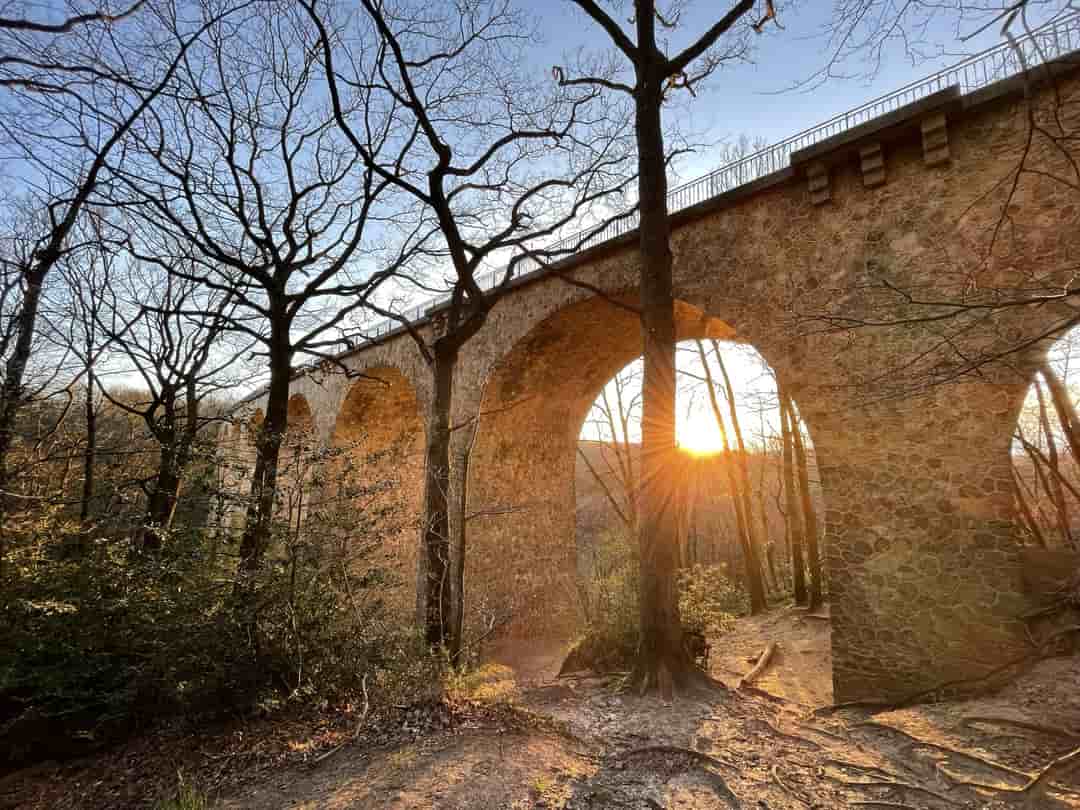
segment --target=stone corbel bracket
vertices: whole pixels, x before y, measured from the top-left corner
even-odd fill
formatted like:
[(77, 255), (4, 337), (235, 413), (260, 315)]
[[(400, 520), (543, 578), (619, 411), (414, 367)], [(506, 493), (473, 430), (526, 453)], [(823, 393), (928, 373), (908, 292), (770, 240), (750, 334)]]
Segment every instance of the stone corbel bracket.
[(884, 155), (880, 141), (876, 141), (860, 147), (859, 154), (864, 188), (874, 188), (885, 184), (886, 178)]
[(829, 173), (827, 165), (820, 161), (809, 164), (807, 170), (808, 190), (811, 204), (820, 205), (830, 200), (831, 196)]
[(922, 120), (921, 125), (924, 164), (929, 167), (945, 164), (950, 160), (950, 154), (946, 113), (938, 112)]
[(931, 167), (947, 163), (950, 158), (947, 123), (949, 114), (962, 108), (962, 98), (958, 87), (952, 86), (791, 154), (791, 165), (796, 172), (805, 173), (810, 203), (816, 207), (832, 199), (831, 172), (853, 165), (857, 158), (864, 189), (874, 189), (887, 183), (886, 154), (888, 149), (897, 143), (910, 142), (921, 134), (925, 166)]

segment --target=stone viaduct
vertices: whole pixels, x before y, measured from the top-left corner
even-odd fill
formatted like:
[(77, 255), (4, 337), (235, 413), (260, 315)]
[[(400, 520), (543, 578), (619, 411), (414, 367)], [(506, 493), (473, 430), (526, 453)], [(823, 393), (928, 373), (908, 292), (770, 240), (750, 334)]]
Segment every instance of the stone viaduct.
[[(824, 499), (836, 701), (894, 696), (984, 674), (1026, 652), (1020, 546), (1012, 494), (1011, 436), (1032, 375), (1065, 304), (975, 311), (938, 321), (951, 307), (916, 306), (893, 289), (924, 299), (981, 303), (1024, 289), (1048, 290), (1080, 263), (1080, 190), (1068, 155), (1080, 123), (1080, 79), (1062, 59), (1032, 97), (1021, 79), (1005, 80), (966, 95), (950, 87), (794, 154), (787, 167), (674, 214), (675, 287), (681, 337), (713, 336), (753, 344), (796, 398), (816, 448)], [(641, 352), (638, 319), (610, 299), (634, 303), (638, 268), (633, 232), (562, 261), (559, 275), (541, 271), (519, 278), (463, 353), (457, 377), (454, 417), (455, 486), (467, 486), (467, 598), (471, 604), (500, 605), (538, 630), (559, 630), (575, 616), (575, 448), (584, 417), (603, 384)], [(423, 430), (430, 393), (430, 374), (408, 335), (397, 331), (342, 356), (359, 379), (323, 368), (299, 374), (292, 385), (297, 406), (325, 444), (355, 441), (364, 453), (396, 448), (363, 471), (368, 476), (393, 475), (401, 503), (415, 514), (420, 500)], [(412, 527), (387, 544), (386, 557), (412, 585), (417, 533)], [(1030, 111), (1041, 125), (1072, 127), (1071, 144), (1030, 137)], [(422, 330), (439, 329), (437, 306), (419, 321)], [(587, 282), (603, 296), (565, 279)], [(243, 407), (258, 409), (256, 394)]]

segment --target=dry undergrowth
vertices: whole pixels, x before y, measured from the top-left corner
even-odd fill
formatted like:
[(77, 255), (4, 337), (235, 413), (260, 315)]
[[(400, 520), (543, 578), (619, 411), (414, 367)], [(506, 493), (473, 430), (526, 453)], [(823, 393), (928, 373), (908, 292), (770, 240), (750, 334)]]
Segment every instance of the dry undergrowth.
[[(113, 753), (90, 768), (82, 766), (38, 774), (39, 783), (68, 788), (68, 798), (39, 788), (36, 803), (10, 792), (0, 795), (21, 807), (143, 807), (155, 784), (174, 781), (177, 764), (219, 796), (220, 808), (363, 808), (464, 810), (641, 808), (772, 808), (882, 808), (920, 810), (1036, 808), (1080, 808), (1080, 773), (1066, 774), (1067, 761), (1040, 780), (1040, 770), (1080, 744), (1080, 657), (1045, 659), (1007, 688), (982, 698), (887, 710), (854, 707), (816, 715), (813, 710), (828, 701), (828, 623), (781, 611), (743, 623), (719, 646), (712, 674), (733, 686), (752, 666), (767, 641), (779, 641), (771, 662), (752, 688), (698, 694), (671, 702), (619, 692), (612, 678), (553, 679), (563, 649), (527, 653), (504, 648), (501, 658), (519, 666), (490, 665), (452, 683), (447, 701), (399, 708), (374, 719), (360, 735), (350, 722), (249, 727), (182, 748), (163, 744)], [(163, 772), (157, 783), (148, 775), (156, 768)]]

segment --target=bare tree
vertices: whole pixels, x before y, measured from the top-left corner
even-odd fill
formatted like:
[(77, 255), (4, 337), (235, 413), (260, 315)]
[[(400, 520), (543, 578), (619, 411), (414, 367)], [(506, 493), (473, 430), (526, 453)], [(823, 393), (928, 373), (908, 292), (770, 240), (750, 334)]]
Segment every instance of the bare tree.
[[(223, 392), (235, 373), (225, 375), (251, 347), (249, 343), (229, 346), (226, 329), (237, 308), (230, 293), (206, 289), (177, 272), (130, 261), (123, 274), (115, 274), (110, 285), (101, 291), (99, 325), (110, 343), (118, 370), (137, 375), (143, 389), (137, 397), (115, 395), (107, 385), (101, 391), (113, 406), (140, 419), (158, 446), (158, 460), (151, 478), (141, 483), (146, 495), (145, 513), (134, 539), (138, 548), (151, 551), (159, 550), (174, 518), (182, 483), (195, 454), (201, 432), (221, 416), (203, 411), (204, 401)], [(207, 317), (187, 314), (201, 310)]]
[[(597, 87), (627, 95), (634, 101), (638, 172), (638, 191), (641, 319), (644, 363), (640, 537), (641, 575), (641, 646), (636, 676), (643, 689), (658, 684), (664, 693), (683, 683), (695, 669), (683, 645), (675, 575), (678, 562), (677, 530), (672, 493), (677, 465), (675, 431), (675, 330), (666, 170), (668, 157), (665, 149), (662, 110), (666, 95), (682, 87), (690, 92), (716, 69), (725, 56), (742, 50), (741, 39), (750, 28), (748, 17), (755, 0), (740, 0), (718, 17), (717, 21), (678, 54), (666, 55), (656, 29), (678, 25), (678, 13), (665, 15), (653, 0), (635, 0), (631, 34), (595, 0), (572, 0), (593, 23), (601, 29), (628, 64), (633, 76), (627, 80), (599, 75), (569, 76), (557, 71), (563, 85)], [(735, 35), (726, 51), (713, 48), (728, 33)], [(767, 16), (773, 14), (770, 1)]]
[[(283, 3), (262, 3), (208, 27), (205, 40), (187, 54), (178, 76), (180, 91), (152, 109), (138, 133), (140, 156), (112, 166), (141, 225), (127, 247), (132, 256), (231, 302), (226, 328), (257, 344), (268, 365), (264, 417), (255, 434), (255, 467), (240, 548), (238, 594), (260, 566), (271, 537), (281, 446), (288, 427), (289, 388), (297, 355), (332, 360), (342, 345), (340, 325), (362, 307), (390, 271), (380, 269), (369, 231), (381, 216), (381, 196), (391, 183), (364, 166), (356, 149), (336, 135), (333, 114), (320, 79), (317, 42), (303, 10)], [(361, 92), (356, 105), (366, 125), (365, 147), (377, 155), (384, 142), (390, 114), (373, 106)], [(204, 330), (216, 330), (225, 312), (189, 306), (174, 310), (178, 316), (204, 319)]]
[[(10, 482), (8, 459), (16, 420), (30, 393), (25, 382), (34, 344), (43, 289), (52, 269), (71, 247), (69, 239), (83, 211), (103, 179), (108, 161), (152, 103), (167, 92), (186, 53), (210, 25), (233, 11), (225, 7), (200, 27), (177, 26), (171, 48), (162, 56), (162, 41), (150, 38), (122, 44), (93, 30), (93, 20), (80, 21), (73, 26), (81, 36), (64, 36), (64, 50), (58, 57), (55, 43), (43, 45), (18, 34), (18, 49), (0, 59), (0, 88), (10, 96), (2, 100), (18, 107), (18, 115), (0, 115), (0, 137), (23, 162), (22, 176), (34, 178), (25, 206), (33, 212), (22, 221), (33, 229), (29, 235), (19, 235), (20, 250), (4, 253), (4, 319), (0, 349), (2, 376), (0, 383), (0, 559), (4, 550), (3, 521)], [(20, 26), (14, 24), (2, 28), (9, 33)]]
[[(1013, 475), (1014, 495), (1026, 531), (1038, 545), (1046, 547), (1048, 538), (1058, 537), (1064, 547), (1075, 547), (1077, 543), (1072, 524), (1070, 500), (1080, 502), (1080, 489), (1076, 482), (1080, 464), (1076, 455), (1076, 415), (1068, 380), (1068, 351), (1062, 356), (1054, 350), (1041, 365), (1017, 424), (1014, 436), (1015, 445), (1024, 453), (1013, 455)], [(1048, 502), (1053, 519), (1045, 518), (1044, 500)], [(1072, 334), (1062, 338), (1067, 351), (1071, 346)], [(1048, 407), (1047, 392), (1053, 405)]]
[(813, 611), (821, 604), (823, 593), (823, 576), (819, 546), (819, 531), (817, 513), (810, 488), (809, 465), (802, 425), (792, 401), (789, 397), (785, 402), (789, 423), (789, 428), (793, 446), (802, 514), (802, 523), (806, 548), (806, 555), (809, 572), (809, 589), (807, 599), (808, 610)]
[[(639, 449), (631, 437), (633, 429), (640, 425), (640, 370), (636, 365), (622, 369), (603, 390), (590, 410), (585, 423), (599, 438), (599, 457), (604, 469), (598, 470), (589, 457), (579, 446), (578, 452), (592, 477), (601, 488), (608, 502), (626, 529), (635, 537), (637, 532)], [(618, 489), (614, 489), (607, 483), (611, 478), (619, 483)]]
[(778, 394), (783, 445), (782, 452), (783, 456), (782, 465), (785, 521), (791, 559), (794, 595), (796, 604), (801, 605), (807, 603), (806, 572), (804, 554), (804, 537), (803, 520), (796, 487), (793, 457), (793, 432), (796, 428), (791, 411), (790, 400), (783, 387), (779, 387)]
[[(425, 4), (360, 2), (380, 42), (374, 62), (361, 65), (311, 3), (306, 8), (320, 30), (326, 75), (340, 128), (374, 172), (415, 199), (436, 228), (427, 247), (432, 260), (452, 269), (448, 292), (433, 318), (431, 334), (426, 336), (391, 308), (377, 310), (405, 325), (432, 373), (432, 398), (427, 422), (418, 611), (429, 643), (448, 644), (454, 656), (461, 647), (464, 580), (465, 480), (454, 481), (451, 453), (454, 374), (462, 348), (477, 333), (525, 260), (545, 262), (574, 251), (578, 243), (547, 248), (565, 226), (580, 221), (599, 202), (622, 189), (627, 181), (625, 116), (613, 113), (595, 88), (555, 88), (527, 79), (521, 48), (532, 40), (528, 20), (504, 0), (466, 3), (442, 17)], [(361, 128), (344, 107), (342, 88), (375, 85), (401, 109), (395, 134), (401, 151), (391, 166), (366, 150)], [(451, 546), (461, 550), (452, 562)], [(464, 458), (455, 464), (463, 472)]]
[(80, 249), (66, 252), (58, 266), (63, 281), (59, 288), (63, 299), (52, 303), (45, 317), (47, 335), (75, 360), (76, 365), (75, 376), (71, 384), (81, 382), (85, 392), (82, 402), (85, 434), (83, 453), (83, 474), (79, 516), (83, 537), (89, 528), (91, 508), (95, 495), (95, 471), (98, 446), (98, 417), (102, 407), (102, 383), (100, 377), (103, 360), (108, 349), (108, 341), (101, 328), (101, 307), (104, 291), (111, 285), (116, 256), (100, 241), (101, 233), (89, 217), (84, 217), (76, 227), (82, 245)]
[(70, 32), (80, 26), (96, 23), (113, 24), (133, 14), (144, 4), (145, 0), (138, 1), (124, 9), (111, 13), (103, 9), (68, 17), (57, 23), (48, 23), (26, 18), (20, 18), (0, 17), (0, 29), (6, 29), (10, 31), (24, 31), (48, 34), (61, 34)]
[(1040, 373), (1048, 388), (1058, 421), (1075, 462), (1080, 464), (1080, 421), (1063, 377), (1058, 374), (1049, 362), (1044, 362), (1040, 368)]
[[(745, 467), (745, 458), (737, 460), (731, 446), (724, 416), (720, 407), (710, 365), (702, 341), (696, 342), (700, 362), (705, 376), (705, 383), (711, 408), (722, 439), (729, 489), (736, 518), (736, 529), (743, 556), (747, 590), (750, 597), (751, 614), (761, 613), (767, 606), (760, 559), (753, 531), (753, 517), (748, 490), (749, 480)], [(738, 424), (734, 393), (724, 368), (725, 387), (734, 425)], [(718, 347), (714, 346), (715, 357), (719, 358)], [(741, 430), (738, 435), (741, 446)]]

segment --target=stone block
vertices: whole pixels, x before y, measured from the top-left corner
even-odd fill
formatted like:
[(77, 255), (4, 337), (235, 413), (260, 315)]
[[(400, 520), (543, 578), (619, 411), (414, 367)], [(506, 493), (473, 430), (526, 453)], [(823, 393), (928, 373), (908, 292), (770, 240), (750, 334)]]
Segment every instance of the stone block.
[(860, 162), (864, 187), (873, 188), (883, 185), (886, 181), (886, 175), (884, 157), (882, 147), (879, 141), (860, 147)]

